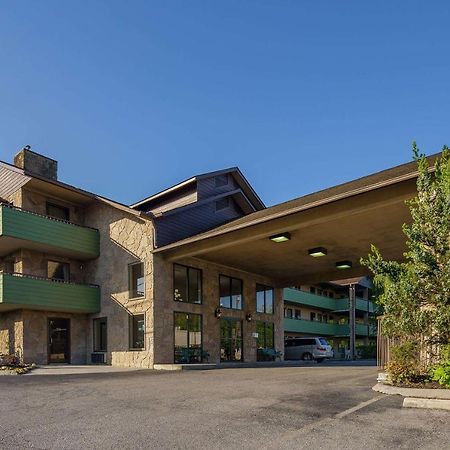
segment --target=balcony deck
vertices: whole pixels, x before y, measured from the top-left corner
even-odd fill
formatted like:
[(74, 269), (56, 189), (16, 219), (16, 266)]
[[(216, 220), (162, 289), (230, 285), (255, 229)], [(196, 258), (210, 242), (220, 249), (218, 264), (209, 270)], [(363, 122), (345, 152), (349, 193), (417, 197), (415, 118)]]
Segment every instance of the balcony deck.
[[(288, 333), (302, 333), (310, 335), (323, 336), (349, 336), (349, 324), (339, 324), (305, 320), (301, 319), (296, 319), (284, 318), (284, 331)], [(375, 336), (375, 329), (371, 326), (363, 324), (356, 324), (356, 336)]]
[(18, 249), (23, 248), (66, 256), (81, 260), (98, 258), (100, 251), (100, 242), (99, 233), (97, 229), (77, 225), (72, 223), (27, 211), (10, 205), (0, 204), (0, 256), (4, 256)]
[[(309, 306), (328, 311), (348, 311), (349, 307), (349, 298), (336, 299), (318, 295), (292, 288), (286, 288), (283, 292), (283, 297), (285, 302), (306, 306)], [(360, 311), (365, 311), (371, 313), (375, 312), (375, 305), (370, 301), (365, 300), (361, 298), (356, 298), (356, 309)]]
[(20, 274), (14, 274), (0, 273), (0, 312), (3, 312), (16, 309), (28, 309), (77, 313), (95, 313), (100, 311), (100, 288), (95, 285), (87, 285), (64, 282), (26, 275)]

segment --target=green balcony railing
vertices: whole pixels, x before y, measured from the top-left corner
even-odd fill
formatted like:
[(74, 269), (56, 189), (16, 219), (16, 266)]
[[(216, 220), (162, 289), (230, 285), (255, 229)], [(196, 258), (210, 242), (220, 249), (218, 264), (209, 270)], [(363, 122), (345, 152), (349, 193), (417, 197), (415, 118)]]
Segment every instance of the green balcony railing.
[(95, 285), (87, 285), (57, 281), (28, 275), (0, 273), (0, 312), (15, 309), (32, 309), (63, 312), (84, 313), (95, 313), (100, 311), (100, 288)]
[(61, 220), (33, 213), (19, 208), (4, 204), (0, 204), (0, 243), (4, 250), (12, 251), (21, 247), (62, 254), (79, 259), (89, 259), (98, 258), (100, 251), (100, 241), (98, 229), (81, 226)]
[[(336, 299), (322, 296), (299, 290), (300, 289), (285, 288), (283, 293), (284, 297), (284, 301), (301, 305), (309, 306), (331, 311), (344, 311), (349, 309), (349, 298)], [(371, 301), (367, 301), (358, 297), (356, 300), (356, 309), (363, 311), (374, 312), (374, 305)]]
[[(339, 324), (305, 320), (301, 319), (296, 319), (284, 318), (284, 331), (286, 332), (310, 334), (314, 334), (320, 336), (349, 336), (349, 324)], [(363, 324), (356, 324), (356, 336), (368, 336), (366, 335), (375, 336), (375, 331), (372, 326)]]

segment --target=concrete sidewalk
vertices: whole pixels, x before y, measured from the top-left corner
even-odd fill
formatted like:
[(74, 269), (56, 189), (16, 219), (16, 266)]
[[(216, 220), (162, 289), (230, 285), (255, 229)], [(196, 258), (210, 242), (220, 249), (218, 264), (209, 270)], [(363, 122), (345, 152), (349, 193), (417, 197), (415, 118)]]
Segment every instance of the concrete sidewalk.
[(44, 375), (73, 375), (96, 374), (100, 374), (124, 372), (134, 372), (140, 370), (151, 370), (149, 369), (142, 369), (130, 368), (114, 367), (106, 365), (56, 365), (40, 366), (23, 376)]

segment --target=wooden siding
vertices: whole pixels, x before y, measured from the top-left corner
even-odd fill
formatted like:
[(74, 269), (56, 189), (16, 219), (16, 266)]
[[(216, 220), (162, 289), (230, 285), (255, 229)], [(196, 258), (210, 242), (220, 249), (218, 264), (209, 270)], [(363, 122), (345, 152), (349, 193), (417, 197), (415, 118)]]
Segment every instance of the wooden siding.
[(218, 187), (215, 186), (215, 176), (211, 177), (205, 178), (198, 180), (197, 185), (198, 196), (199, 200), (200, 200), (237, 189), (241, 187), (236, 183), (236, 182), (231, 174), (226, 174), (228, 178), (228, 184), (224, 186)]
[(0, 197), (7, 198), (11, 195), (17, 191), (28, 182), (31, 178), (28, 176), (24, 175), (18, 170), (14, 170), (1, 163), (0, 164)]
[(223, 224), (242, 216), (241, 212), (230, 197), (230, 207), (220, 211), (215, 212), (215, 202), (200, 205), (197, 207), (193, 207), (179, 213), (172, 214), (169, 216), (163, 216), (155, 219), (156, 233), (156, 242), (157, 246), (162, 246), (202, 232)]

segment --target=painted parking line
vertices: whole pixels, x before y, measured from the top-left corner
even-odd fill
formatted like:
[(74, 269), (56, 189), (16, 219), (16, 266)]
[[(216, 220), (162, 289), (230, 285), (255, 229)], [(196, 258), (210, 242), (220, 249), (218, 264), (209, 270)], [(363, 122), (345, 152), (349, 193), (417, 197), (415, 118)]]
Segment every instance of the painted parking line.
[(342, 418), (359, 410), (366, 407), (367, 406), (380, 400), (386, 397), (382, 396), (378, 396), (366, 401), (361, 403), (353, 407), (339, 413), (334, 417), (339, 419)]

